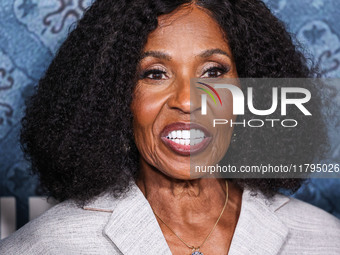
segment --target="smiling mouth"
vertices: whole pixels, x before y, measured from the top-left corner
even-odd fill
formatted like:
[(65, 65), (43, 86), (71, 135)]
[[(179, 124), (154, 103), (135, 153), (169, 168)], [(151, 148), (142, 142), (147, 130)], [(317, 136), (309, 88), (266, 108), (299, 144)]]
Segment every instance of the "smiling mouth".
[(201, 152), (206, 149), (210, 142), (212, 138), (211, 134), (207, 130), (206, 128), (201, 125), (195, 123), (177, 122), (166, 126), (161, 133), (161, 139), (166, 146), (174, 152), (181, 155), (187, 156), (197, 154)]

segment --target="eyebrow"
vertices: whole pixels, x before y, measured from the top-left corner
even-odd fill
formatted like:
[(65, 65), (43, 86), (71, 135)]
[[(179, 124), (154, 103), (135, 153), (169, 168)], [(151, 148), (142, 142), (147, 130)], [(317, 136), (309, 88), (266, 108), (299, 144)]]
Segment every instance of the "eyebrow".
[[(144, 53), (143, 54), (141, 59), (148, 57), (153, 57), (169, 61), (172, 59), (170, 55), (166, 53), (159, 51), (148, 51)], [(203, 58), (207, 58), (215, 54), (218, 54), (228, 56), (226, 57), (230, 58), (229, 54), (221, 49), (217, 48), (213, 48), (215, 49), (209, 49), (204, 51), (199, 54), (198, 53), (198, 57)]]
[(228, 56), (226, 57), (230, 58), (229, 54), (221, 49), (217, 48), (213, 48), (215, 49), (209, 49), (204, 51), (198, 55), (199, 57), (203, 58), (207, 58), (215, 54), (218, 54)]
[(167, 54), (160, 51), (148, 51), (143, 54), (141, 59), (145, 58), (150, 56), (153, 57), (166, 60), (169, 61), (172, 59), (171, 56)]

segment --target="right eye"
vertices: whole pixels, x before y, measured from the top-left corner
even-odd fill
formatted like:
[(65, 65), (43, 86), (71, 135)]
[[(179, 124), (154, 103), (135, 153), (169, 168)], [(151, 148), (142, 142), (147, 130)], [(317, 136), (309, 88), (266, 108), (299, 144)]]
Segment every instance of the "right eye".
[(152, 70), (148, 70), (142, 73), (141, 78), (142, 79), (146, 79), (144, 78), (155, 80), (160, 80), (167, 79), (166, 72), (162, 70), (158, 69), (150, 69)]

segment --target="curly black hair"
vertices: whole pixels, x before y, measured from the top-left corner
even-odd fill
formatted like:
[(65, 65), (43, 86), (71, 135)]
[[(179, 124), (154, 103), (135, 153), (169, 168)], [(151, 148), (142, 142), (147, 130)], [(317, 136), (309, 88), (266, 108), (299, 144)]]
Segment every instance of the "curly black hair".
[[(139, 170), (138, 166), (139, 154), (133, 139), (132, 116), (130, 108), (141, 54), (149, 33), (156, 29), (159, 15), (170, 13), (180, 7), (194, 5), (204, 10), (215, 19), (225, 33), (234, 57), (239, 77), (268, 78), (304, 78), (313, 76), (314, 72), (308, 65), (307, 60), (298, 48), (293, 44), (291, 35), (287, 31), (284, 24), (276, 18), (261, 0), (128, 0), (122, 1), (98, 0), (91, 5), (60, 48), (45, 74), (40, 80), (35, 93), (27, 103), (26, 114), (22, 121), (21, 143), (26, 156), (31, 161), (33, 172), (39, 175), (42, 187), (52, 196), (60, 201), (71, 199), (84, 203), (105, 191), (109, 191), (117, 198), (129, 189), (131, 182), (138, 177)], [(241, 162), (253, 164), (257, 162), (269, 162), (278, 157), (284, 162), (312, 162), (316, 156), (321, 158), (327, 149), (328, 141), (325, 122), (321, 113), (321, 89), (315, 86), (309, 88), (315, 99), (308, 104), (308, 109), (312, 111), (314, 117), (300, 122), (298, 128), (266, 128), (258, 129), (236, 128), (237, 141), (231, 145), (228, 155), (234, 163)], [(235, 179), (234, 182), (261, 191), (269, 196), (282, 188), (295, 191), (301, 184), (301, 179)], [(271, 98), (271, 90), (260, 89), (255, 94), (254, 104), (265, 109), (264, 98)], [(301, 116), (296, 113), (291, 117), (300, 120)], [(251, 114), (247, 113), (244, 118), (252, 118)]]

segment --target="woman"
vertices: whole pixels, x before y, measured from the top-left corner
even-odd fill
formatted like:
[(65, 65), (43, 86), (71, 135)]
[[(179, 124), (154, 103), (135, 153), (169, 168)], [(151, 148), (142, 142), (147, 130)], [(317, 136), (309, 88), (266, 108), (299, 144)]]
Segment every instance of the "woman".
[[(340, 254), (340, 223), (336, 218), (312, 206), (276, 193), (282, 188), (294, 191), (302, 184), (300, 179), (231, 179), (194, 177), (190, 175), (190, 159), (208, 163), (218, 161), (225, 155), (231, 163), (270, 162), (275, 157), (283, 161), (306, 162), (324, 155), (327, 144), (326, 128), (321, 113), (321, 90), (316, 87), (308, 88), (317, 96), (308, 106), (315, 117), (301, 122), (299, 129), (266, 129), (260, 130), (221, 128), (209, 135), (209, 142), (194, 154), (189, 150), (187, 130), (198, 129), (197, 140), (207, 138), (204, 126), (197, 117), (200, 111), (199, 99), (190, 97), (190, 78), (212, 78), (265, 77), (277, 78), (288, 77), (300, 78), (312, 76), (302, 55), (296, 50), (283, 26), (269, 11), (262, 2), (256, 0), (210, 1), (101, 1), (94, 3), (65, 42), (39, 84), (38, 89), (28, 106), (23, 122), (22, 143), (46, 191), (62, 202), (0, 243), (0, 252), (8, 254), (272, 254)], [(231, 93), (222, 95), (224, 117), (235, 120), (231, 105)], [(272, 95), (256, 94), (260, 103)], [(294, 118), (299, 119), (300, 115), (295, 113)], [(301, 137), (302, 128), (306, 134)], [(261, 151), (252, 149), (257, 146)]]

